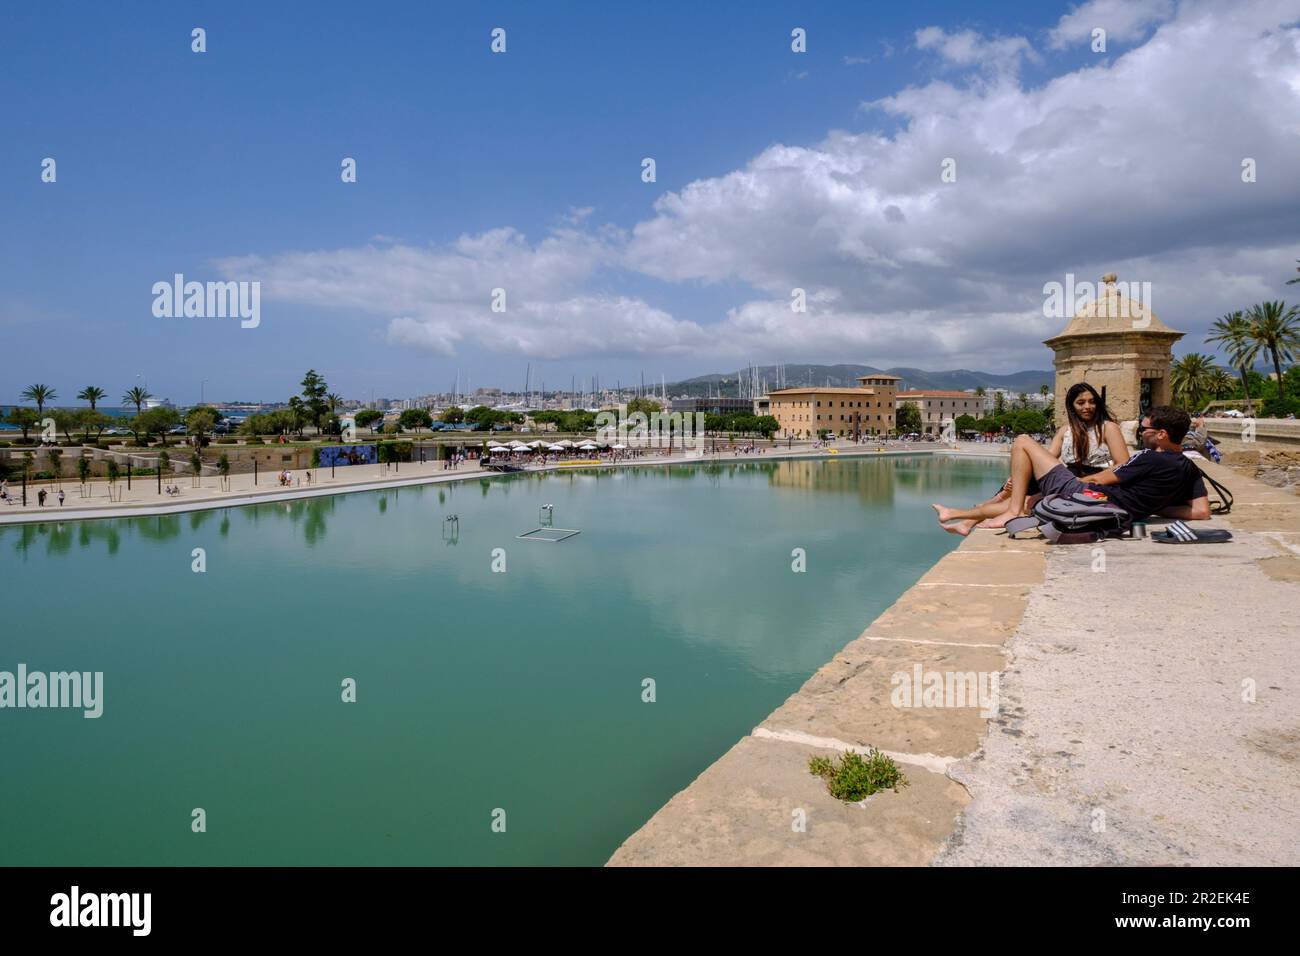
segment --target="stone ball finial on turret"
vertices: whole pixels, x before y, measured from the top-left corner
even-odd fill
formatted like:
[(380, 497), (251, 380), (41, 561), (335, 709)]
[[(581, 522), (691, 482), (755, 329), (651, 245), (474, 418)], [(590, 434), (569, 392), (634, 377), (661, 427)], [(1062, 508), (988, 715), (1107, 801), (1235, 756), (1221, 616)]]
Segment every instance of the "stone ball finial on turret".
[(1117, 282), (1117, 275), (1113, 272), (1109, 272), (1102, 276), (1102, 282), (1106, 284), (1113, 284)]

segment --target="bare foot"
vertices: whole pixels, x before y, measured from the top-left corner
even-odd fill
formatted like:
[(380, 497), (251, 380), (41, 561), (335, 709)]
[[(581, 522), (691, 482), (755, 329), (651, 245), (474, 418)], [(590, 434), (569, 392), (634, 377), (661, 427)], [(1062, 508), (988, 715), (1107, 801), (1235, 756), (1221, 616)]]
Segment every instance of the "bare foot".
[(942, 524), (955, 519), (951, 518), (954, 510), (933, 502), (931, 506), (935, 511), (938, 517), (938, 521)]
[(965, 519), (952, 524), (940, 524), (945, 531), (965, 537), (969, 535), (977, 523), (975, 519)]
[(1018, 516), (1015, 511), (1006, 511), (1001, 514), (978, 523), (976, 527), (983, 529), (1000, 529), (1004, 528), (1007, 522)]

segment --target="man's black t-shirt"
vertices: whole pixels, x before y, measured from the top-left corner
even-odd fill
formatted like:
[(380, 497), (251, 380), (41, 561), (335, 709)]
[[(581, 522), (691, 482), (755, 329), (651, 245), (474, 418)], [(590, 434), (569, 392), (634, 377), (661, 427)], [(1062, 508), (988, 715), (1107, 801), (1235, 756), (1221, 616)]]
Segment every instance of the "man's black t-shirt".
[(1188, 503), (1207, 494), (1199, 468), (1180, 452), (1145, 450), (1135, 455), (1114, 471), (1120, 483), (1113, 485), (1093, 486), (1107, 494), (1114, 502), (1127, 510), (1137, 520), (1159, 512), (1168, 506)]

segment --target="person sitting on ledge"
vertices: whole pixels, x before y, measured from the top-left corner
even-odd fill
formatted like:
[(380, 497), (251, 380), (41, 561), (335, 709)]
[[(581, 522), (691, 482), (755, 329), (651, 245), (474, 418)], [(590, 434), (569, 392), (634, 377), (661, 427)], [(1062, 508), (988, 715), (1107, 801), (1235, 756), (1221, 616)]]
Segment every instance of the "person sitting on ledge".
[[(1111, 417), (1100, 394), (1089, 383), (1081, 382), (1070, 387), (1066, 397), (1067, 424), (1058, 428), (1049, 449), (1051, 455), (1058, 458), (1077, 477), (1083, 480), (1130, 458), (1120, 427)], [(972, 514), (978, 510), (982, 519), (1000, 515), (1006, 508), (1011, 492), (1011, 480), (1009, 476), (1005, 483), (993, 497), (971, 509)], [(1040, 493), (1036, 481), (1031, 481), (1026, 511), (1035, 503)], [(953, 531), (960, 533), (958, 528), (948, 528)]]
[(1003, 513), (986, 518), (982, 508), (963, 510), (934, 506), (943, 529), (964, 536), (975, 527), (999, 529), (1022, 512), (1032, 478), (1036, 480), (1043, 494), (1069, 495), (1090, 490), (1101, 491), (1138, 521), (1155, 514), (1180, 520), (1208, 520), (1211, 516), (1207, 492), (1199, 468), (1182, 454), (1181, 443), (1191, 423), (1186, 411), (1168, 406), (1158, 406), (1142, 419), (1139, 431), (1144, 449), (1119, 466), (1089, 476), (1085, 482), (1075, 477), (1061, 461), (1027, 436), (1018, 436), (1012, 447), (1012, 489)]

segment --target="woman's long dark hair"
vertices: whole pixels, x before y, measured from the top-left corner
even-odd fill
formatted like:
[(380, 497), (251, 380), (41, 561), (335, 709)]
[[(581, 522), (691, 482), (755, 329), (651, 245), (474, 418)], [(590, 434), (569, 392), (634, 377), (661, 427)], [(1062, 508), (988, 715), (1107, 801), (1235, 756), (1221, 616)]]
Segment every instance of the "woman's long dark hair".
[[(1111, 420), (1102, 397), (1091, 385), (1085, 382), (1079, 382), (1069, 388), (1065, 403), (1068, 424), (1071, 431), (1077, 464), (1083, 464), (1090, 453), (1089, 442), (1089, 429), (1094, 426), (1098, 428), (1099, 440), (1104, 441), (1104, 424)], [(1095, 408), (1094, 417), (1091, 423), (1085, 422), (1078, 414), (1074, 407), (1074, 400), (1085, 391), (1090, 392), (1094, 400)]]

